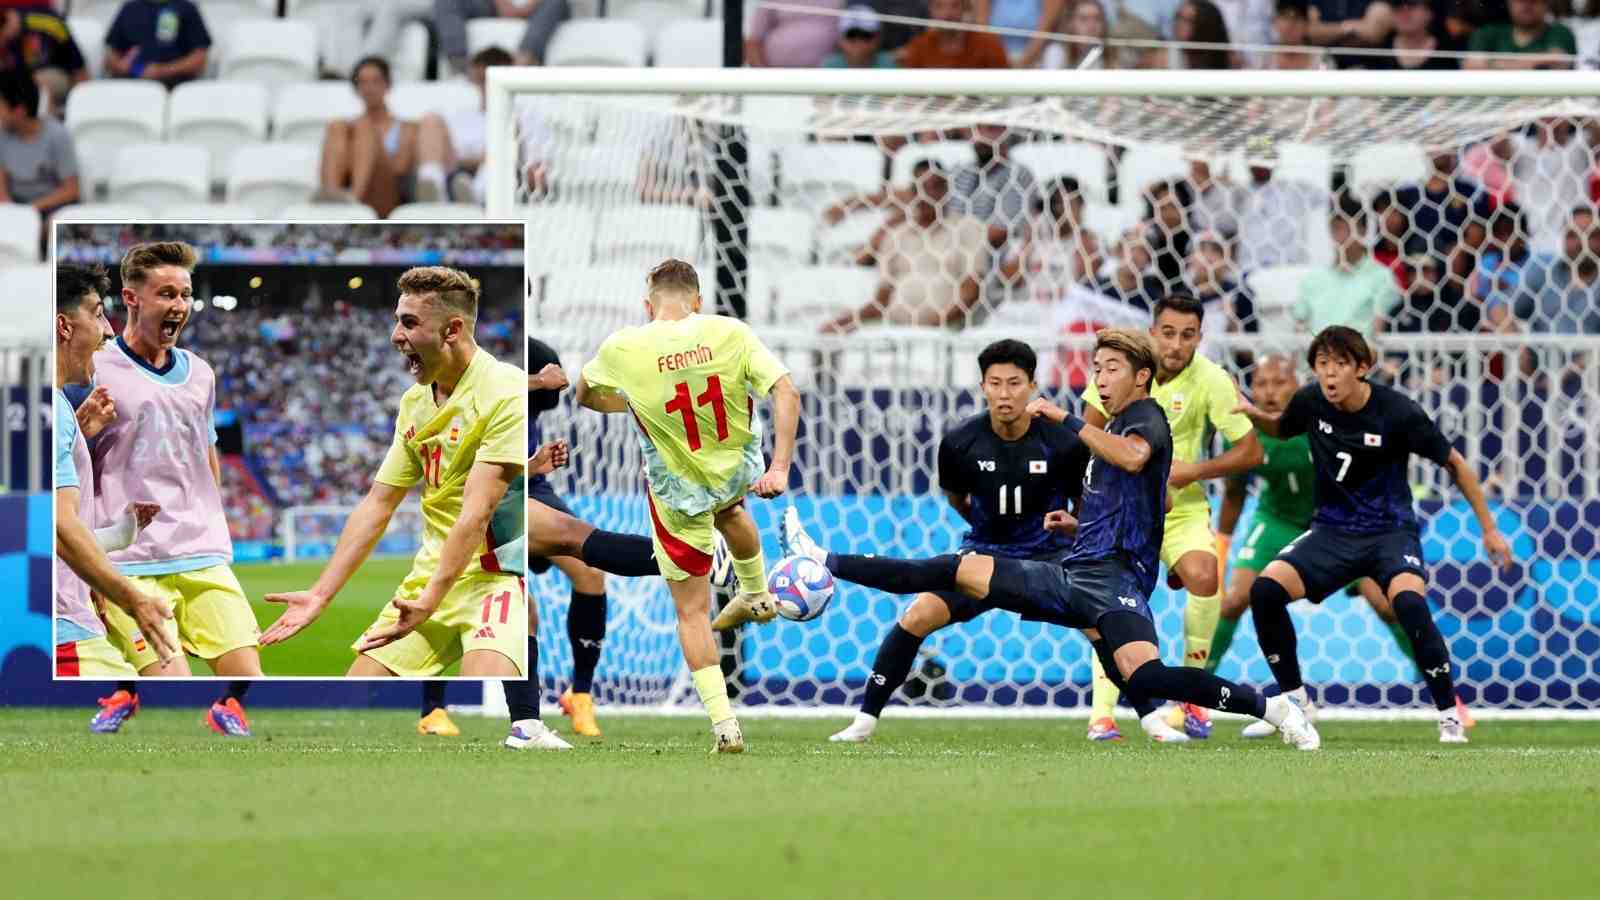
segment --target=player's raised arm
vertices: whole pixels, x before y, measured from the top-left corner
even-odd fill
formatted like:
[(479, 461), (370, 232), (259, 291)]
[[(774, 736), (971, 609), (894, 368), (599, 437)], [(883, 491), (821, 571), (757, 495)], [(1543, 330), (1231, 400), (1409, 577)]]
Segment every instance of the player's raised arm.
[(267, 602), (285, 604), (286, 610), (261, 636), (261, 644), (268, 645), (286, 640), (313, 622), (332, 601), (354, 573), (365, 561), (385, 532), (394, 512), (409, 493), (409, 488), (374, 481), (373, 486), (347, 519), (331, 556), (311, 588), (303, 591), (269, 593), (264, 598)]
[(356, 648), (360, 654), (386, 645), (411, 632), (434, 612), (469, 564), (488, 529), (490, 519), (512, 483), (521, 473), (520, 465), (495, 462), (476, 462), (469, 471), (464, 490), (462, 511), (446, 538), (433, 574), (420, 594), (410, 601), (396, 600), (392, 603), (400, 612), (398, 620), (392, 625), (375, 629), (363, 635)]

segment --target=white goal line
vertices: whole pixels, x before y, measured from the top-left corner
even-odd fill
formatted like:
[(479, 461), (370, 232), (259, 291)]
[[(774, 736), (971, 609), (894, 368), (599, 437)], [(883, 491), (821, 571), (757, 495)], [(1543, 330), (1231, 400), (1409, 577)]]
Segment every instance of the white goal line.
[[(1089, 708), (1007, 708), (892, 706), (884, 711), (891, 719), (1014, 720), (1088, 720)], [(748, 707), (735, 707), (736, 714), (743, 720), (772, 719), (814, 720), (819, 719), (850, 719), (858, 711), (857, 707), (825, 706), (763, 705)], [(1516, 709), (1472, 708), (1472, 714), (1478, 721), (1600, 721), (1600, 709)], [(1438, 711), (1424, 708), (1349, 709), (1318, 707), (1318, 721), (1433, 721)], [(685, 718), (704, 717), (704, 711), (696, 706), (663, 706), (607, 705), (601, 708), (603, 715), (610, 718), (654, 717)], [(450, 705), (449, 711), (466, 715), (505, 715), (505, 709), (481, 705)], [(1231, 713), (1214, 713), (1215, 718), (1243, 720), (1250, 717)], [(1125, 719), (1133, 714), (1128, 710), (1122, 710)]]

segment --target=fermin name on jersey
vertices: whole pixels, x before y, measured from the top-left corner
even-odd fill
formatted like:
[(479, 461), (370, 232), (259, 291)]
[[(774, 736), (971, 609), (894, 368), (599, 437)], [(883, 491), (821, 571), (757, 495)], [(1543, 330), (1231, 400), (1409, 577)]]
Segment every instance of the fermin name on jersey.
[(690, 366), (703, 364), (714, 359), (713, 351), (705, 345), (701, 345), (690, 351), (658, 356), (658, 372), (667, 371), (673, 371)]

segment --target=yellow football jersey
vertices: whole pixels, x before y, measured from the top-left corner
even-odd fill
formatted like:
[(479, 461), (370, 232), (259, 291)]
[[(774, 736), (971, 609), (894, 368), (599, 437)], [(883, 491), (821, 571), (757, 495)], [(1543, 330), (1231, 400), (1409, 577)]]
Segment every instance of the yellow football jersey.
[[(525, 465), (527, 433), (526, 374), (520, 367), (499, 361), (479, 347), (450, 398), (441, 406), (435, 404), (432, 385), (412, 385), (401, 398), (393, 440), (375, 479), (385, 484), (407, 488), (422, 482), (423, 541), (406, 582), (431, 578), (447, 535), (461, 514), (468, 474), (476, 462)], [(490, 528), (462, 577), (502, 569), (492, 551), (520, 536), (524, 518), (523, 491), (514, 483), (495, 511)]]
[(583, 369), (582, 377), (591, 388), (623, 392), (642, 433), (640, 439), (651, 489), (659, 500), (690, 516), (715, 508), (742, 495), (765, 469), (761, 450), (762, 428), (754, 413), (752, 394), (764, 397), (788, 371), (744, 322), (728, 317), (696, 314), (677, 320), (663, 320), (619, 331), (607, 339)]

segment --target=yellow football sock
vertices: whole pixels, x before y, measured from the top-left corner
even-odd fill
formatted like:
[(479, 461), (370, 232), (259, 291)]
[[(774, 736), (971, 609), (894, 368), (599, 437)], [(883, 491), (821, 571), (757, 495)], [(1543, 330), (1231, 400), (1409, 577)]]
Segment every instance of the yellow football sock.
[(762, 552), (758, 552), (753, 558), (741, 560), (734, 559), (733, 566), (741, 592), (749, 594), (763, 594), (767, 592), (764, 559)]
[(1092, 658), (1092, 702), (1091, 721), (1103, 718), (1114, 718), (1114, 711), (1121, 692), (1105, 673), (1097, 653)]
[(1202, 597), (1191, 593), (1187, 599), (1184, 611), (1184, 665), (1191, 667), (1204, 667), (1208, 659), (1220, 614), (1222, 595), (1220, 591), (1214, 595)]
[(725, 678), (719, 665), (712, 665), (692, 672), (692, 680), (702, 703), (713, 724), (717, 723), (732, 717), (731, 707), (727, 692)]

